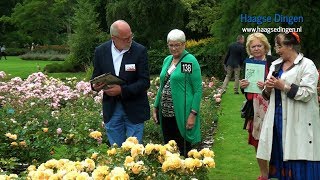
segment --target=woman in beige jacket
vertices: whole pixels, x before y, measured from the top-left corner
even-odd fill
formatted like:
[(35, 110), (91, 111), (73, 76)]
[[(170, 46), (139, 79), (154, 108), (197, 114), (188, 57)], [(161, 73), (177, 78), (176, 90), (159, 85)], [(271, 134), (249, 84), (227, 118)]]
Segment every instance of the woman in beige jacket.
[(281, 57), (273, 62), (270, 69), (264, 89), (262, 93), (265, 98), (269, 99), (269, 105), (265, 117), (260, 137), (257, 154), (257, 158), (269, 160), (269, 178), (288, 179), (320, 179), (320, 130), (319, 107), (317, 95), (318, 72), (313, 62), (299, 53), (300, 47), (300, 36), (296, 33), (291, 33), (287, 34), (281, 33), (275, 37), (275, 47), (276, 51)]

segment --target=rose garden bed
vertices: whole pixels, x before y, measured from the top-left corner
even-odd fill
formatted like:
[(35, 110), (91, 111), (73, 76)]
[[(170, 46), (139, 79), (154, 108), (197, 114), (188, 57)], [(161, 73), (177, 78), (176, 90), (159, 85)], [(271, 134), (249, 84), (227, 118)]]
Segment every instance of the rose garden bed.
[[(212, 144), (213, 121), (217, 121), (219, 110), (220, 95), (217, 89), (218, 81), (213, 78), (203, 80), (203, 98), (201, 104), (201, 113), (203, 141), (191, 152), (187, 158), (180, 157), (174, 142), (162, 146), (160, 127), (150, 120), (145, 123), (144, 144), (137, 144), (135, 140), (129, 139), (131, 146), (119, 147), (108, 146), (101, 115), (101, 102), (102, 94), (91, 91), (89, 83), (73, 78), (63, 81), (48, 77), (41, 72), (32, 74), (25, 81), (18, 77), (8, 79), (4, 72), (0, 72), (0, 119), (0, 133), (0, 150), (1, 154), (0, 161), (0, 176), (25, 178), (36, 179), (40, 177), (47, 179), (55, 177), (61, 177), (69, 176), (98, 179), (98, 176), (113, 178), (118, 175), (125, 178), (144, 179), (150, 179), (156, 177), (162, 179), (182, 178), (186, 179), (202, 177), (203, 180), (209, 167), (214, 167), (213, 152), (209, 150)], [(159, 85), (159, 78), (151, 80), (151, 87), (148, 93), (151, 105)]]

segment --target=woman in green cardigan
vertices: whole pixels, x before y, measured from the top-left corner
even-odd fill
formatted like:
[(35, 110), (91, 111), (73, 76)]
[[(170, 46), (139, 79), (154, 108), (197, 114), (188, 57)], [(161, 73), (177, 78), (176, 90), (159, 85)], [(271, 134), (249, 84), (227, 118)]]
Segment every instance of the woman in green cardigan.
[[(153, 114), (153, 118), (156, 123), (160, 122), (164, 139), (164, 143), (167, 143), (171, 140), (175, 140), (180, 150), (180, 154), (186, 157), (187, 153), (191, 150), (192, 145), (201, 141), (200, 120), (199, 114), (201, 97), (202, 97), (202, 82), (200, 66), (196, 58), (185, 50), (185, 46), (186, 38), (184, 32), (175, 28), (169, 32), (167, 39), (168, 47), (171, 55), (167, 56), (164, 60), (160, 76), (160, 87), (157, 93), (154, 105)], [(182, 73), (181, 68), (181, 63), (191, 63), (191, 69), (190, 66), (183, 69), (187, 71), (193, 69), (192, 71), (187, 73)]]

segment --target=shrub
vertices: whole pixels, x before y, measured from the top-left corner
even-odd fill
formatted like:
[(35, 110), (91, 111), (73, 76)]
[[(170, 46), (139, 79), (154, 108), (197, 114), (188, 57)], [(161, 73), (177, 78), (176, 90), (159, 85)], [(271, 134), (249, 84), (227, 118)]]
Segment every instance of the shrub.
[[(208, 38), (204, 39), (197, 40), (188, 40), (186, 43), (186, 50), (193, 54), (197, 59), (201, 67), (202, 75), (209, 77), (214, 76), (219, 79), (223, 79), (225, 75), (223, 69), (223, 56), (224, 56), (223, 52), (220, 48), (216, 46), (216, 40), (212, 38)], [(159, 75), (160, 73), (164, 58), (170, 54), (166, 46), (163, 46), (163, 48), (153, 49), (148, 51), (149, 60), (150, 74)]]
[(6, 48), (7, 57), (8, 56), (18, 56), (24, 54), (28, 52), (28, 49), (24, 48)]
[(19, 56), (19, 57), (24, 60), (40, 60), (57, 61), (64, 61), (66, 59), (67, 55), (68, 54), (62, 54), (54, 51), (38, 52), (34, 51), (30, 51), (27, 53)]
[(44, 67), (44, 71), (48, 73), (66, 72), (78, 72), (83, 71), (80, 67), (68, 61), (66, 61), (62, 63), (55, 63), (49, 64)]
[(41, 45), (36, 45), (32, 51), (32, 52), (36, 53), (40, 53), (55, 52), (59, 54), (69, 54), (70, 52), (70, 50), (68, 46), (66, 45), (47, 45), (39, 46)]

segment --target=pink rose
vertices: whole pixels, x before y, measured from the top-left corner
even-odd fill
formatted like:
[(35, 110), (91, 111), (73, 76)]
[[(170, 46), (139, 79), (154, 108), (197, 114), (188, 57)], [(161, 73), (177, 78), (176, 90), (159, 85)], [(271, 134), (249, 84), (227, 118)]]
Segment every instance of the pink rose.
[(61, 128), (57, 128), (56, 133), (57, 131), (58, 136), (59, 135), (62, 133), (62, 129)]

